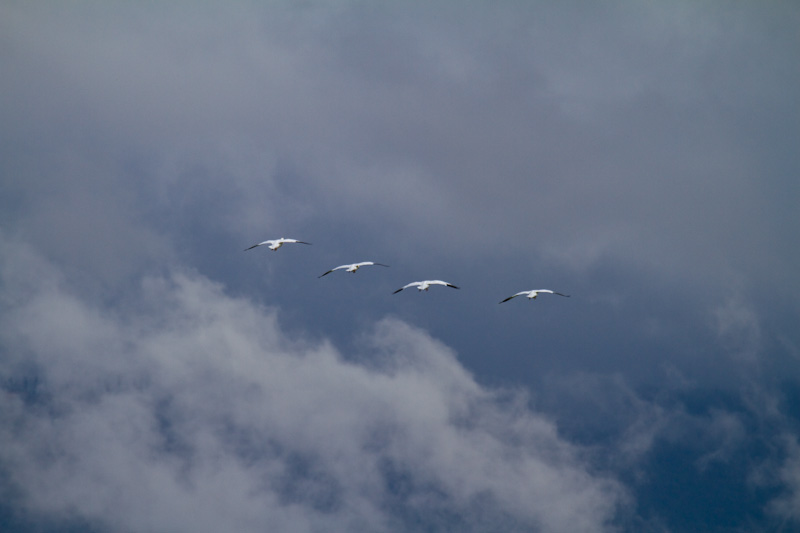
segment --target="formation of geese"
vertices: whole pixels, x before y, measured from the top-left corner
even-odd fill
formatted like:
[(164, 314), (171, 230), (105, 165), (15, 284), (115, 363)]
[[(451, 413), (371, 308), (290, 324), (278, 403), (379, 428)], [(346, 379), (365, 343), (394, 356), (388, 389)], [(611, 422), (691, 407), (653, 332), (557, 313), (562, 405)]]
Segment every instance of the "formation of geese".
[[(391, 293), (396, 294), (408, 288), (416, 287), (419, 292), (428, 291), (431, 286), (439, 285), (456, 289), (460, 289), (460, 287), (448, 282), (440, 280), (423, 280), (409, 283)], [(377, 266), (388, 267), (388, 265), (371, 261), (365, 261), (357, 263), (340, 265), (325, 272), (317, 278), (321, 278), (335, 271), (342, 270), (346, 272), (356, 273), (360, 267), (369, 266)], [(244, 252), (260, 246), (267, 245), (270, 250), (277, 251), (284, 243), (292, 243), (310, 245), (311, 243), (295, 239), (285, 238), (266, 240), (245, 249)], [(548, 289), (536, 289), (534, 290), (521, 291), (500, 301), (499, 303), (504, 303), (516, 297), (525, 295), (530, 300), (536, 299), (539, 293), (545, 293), (558, 295), (564, 297), (569, 297), (569, 295), (558, 292)]]

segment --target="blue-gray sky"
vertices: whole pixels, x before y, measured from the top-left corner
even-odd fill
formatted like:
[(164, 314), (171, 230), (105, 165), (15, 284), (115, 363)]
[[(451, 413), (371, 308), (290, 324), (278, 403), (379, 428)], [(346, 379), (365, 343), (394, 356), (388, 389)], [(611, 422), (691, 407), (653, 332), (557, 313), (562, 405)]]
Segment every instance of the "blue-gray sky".
[[(0, 529), (11, 531), (494, 531), (599, 532), (790, 531), (800, 527), (800, 246), (800, 8), (795, 2), (712, 2), (427, 2), (70, 3), (3, 2), (0, 17)], [(444, 279), (462, 288), (391, 294), (396, 288), (421, 279)], [(370, 259), (391, 267), (317, 277), (334, 266)], [(313, 243), (242, 252), (255, 242), (284, 236)], [(513, 300), (497, 305), (507, 295), (545, 287), (572, 295)]]

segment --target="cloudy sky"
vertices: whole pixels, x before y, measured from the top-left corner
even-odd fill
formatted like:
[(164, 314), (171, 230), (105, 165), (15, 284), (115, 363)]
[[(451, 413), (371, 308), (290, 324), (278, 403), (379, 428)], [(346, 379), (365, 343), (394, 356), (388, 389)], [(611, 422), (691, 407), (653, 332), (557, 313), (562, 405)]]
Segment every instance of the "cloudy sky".
[[(800, 523), (800, 6), (791, 1), (457, 2), (28, 2), (0, 3), (0, 531), (18, 532), (416, 532), (420, 531), (651, 532), (794, 531)], [(460, 288), (391, 293), (408, 282), (442, 278)], [(520, 290), (551, 288), (572, 297), (549, 296), (497, 303)], [(391, 265), (349, 273), (320, 274), (338, 265), (369, 260)], [(250, 245), (282, 236), (313, 243), (243, 252)]]

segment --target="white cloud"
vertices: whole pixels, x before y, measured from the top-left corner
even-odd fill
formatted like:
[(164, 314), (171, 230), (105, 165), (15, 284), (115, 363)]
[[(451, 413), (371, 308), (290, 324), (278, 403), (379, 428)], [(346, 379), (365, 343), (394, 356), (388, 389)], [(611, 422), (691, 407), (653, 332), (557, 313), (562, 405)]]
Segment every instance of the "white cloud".
[[(53, 518), (77, 516), (117, 531), (254, 531), (267, 527), (273, 531), (393, 531), (452, 525), (464, 531), (485, 529), (490, 524), (503, 524), (504, 530), (605, 531), (626, 499), (625, 490), (613, 479), (593, 473), (579, 449), (560, 438), (553, 423), (526, 408), (524, 398), (480, 387), (449, 349), (423, 332), (393, 318), (380, 321), (362, 344), (361, 364), (345, 361), (329, 343), (304, 341), (281, 333), (275, 311), (226, 296), (221, 287), (199, 277), (183, 274), (145, 280), (140, 298), (108, 312), (72, 293), (53, 267), (45, 264), (31, 251), (10, 256), (8, 242), (3, 243), (3, 283), (7, 294), (0, 323), (4, 352), (0, 361), (7, 405), (0, 428), (0, 462), (9, 477), (2, 482), (21, 491), (20, 505), (34, 515)], [(39, 381), (34, 391), (12, 386), (26, 375)], [(41, 285), (25, 284), (28, 272), (36, 272)]]

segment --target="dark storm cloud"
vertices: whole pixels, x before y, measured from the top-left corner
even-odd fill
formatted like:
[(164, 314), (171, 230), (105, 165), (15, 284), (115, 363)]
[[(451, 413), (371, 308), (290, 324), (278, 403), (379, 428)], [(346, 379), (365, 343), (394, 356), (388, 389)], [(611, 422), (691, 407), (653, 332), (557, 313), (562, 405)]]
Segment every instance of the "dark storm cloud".
[[(210, 188), (239, 207), (234, 215), (219, 205), (221, 223), (237, 228), (276, 225), (282, 216), (382, 217), (389, 225), (406, 227), (405, 240), (427, 232), (462, 257), (471, 253), (475, 242), (490, 241), (498, 235), (524, 242), (569, 264), (584, 266), (609, 253), (631, 262), (704, 274), (768, 268), (785, 283), (793, 283), (788, 266), (773, 261), (783, 228), (798, 220), (789, 210), (768, 211), (799, 167), (782, 140), (790, 132), (774, 127), (798, 116), (791, 97), (799, 81), (797, 72), (783, 68), (795, 37), (781, 17), (796, 14), (777, 4), (771, 12), (742, 7), (717, 13), (712, 6), (617, 5), (577, 12), (568, 8), (477, 9), (472, 13), (443, 2), (428, 8), (275, 8), (265, 11), (243, 3), (225, 9), (191, 12), (185, 7), (78, 10), (34, 14), (18, 7), (6, 17), (20, 71), (40, 77), (29, 102), (45, 100), (59, 111), (64, 128), (82, 124), (103, 149), (119, 150), (118, 143), (127, 143), (130, 158), (145, 158), (164, 193), (197, 201), (195, 189)], [(290, 161), (305, 194), (291, 200), (292, 209), (281, 212), (280, 178), (273, 175), (275, 158)], [(791, 166), (764, 170), (777, 149)], [(14, 95), (24, 89), (8, 80)]]
[[(7, 94), (19, 96), (9, 118), (42, 142), (95, 159), (110, 152), (142, 166), (155, 185), (144, 190), (168, 209), (203, 205), (216, 210), (216, 224), (230, 231), (347, 219), (380, 221), (375, 227), (396, 229), (396, 244), (408, 253), (422, 234), (437, 242), (422, 249), (470, 257), (480, 242), (484, 253), (505, 253), (507, 240), (580, 269), (606, 258), (708, 282), (769, 270), (776, 281), (793, 286), (797, 254), (784, 249), (797, 218), (782, 195), (799, 169), (784, 128), (799, 115), (792, 97), (799, 82), (797, 71), (784, 68), (795, 36), (789, 30), (794, 12), (776, 4), (771, 11), (742, 7), (717, 13), (712, 6), (619, 5), (585, 11), (537, 6), (464, 11), (447, 3), (418, 9), (346, 7), (261, 10), (245, 3), (219, 10), (191, 11), (185, 6), (150, 10), (140, 7), (30, 11), (13, 6), (5, 19), (13, 49)], [(776, 155), (788, 166), (775, 166)]]

